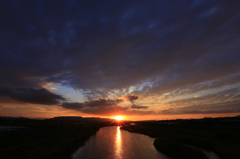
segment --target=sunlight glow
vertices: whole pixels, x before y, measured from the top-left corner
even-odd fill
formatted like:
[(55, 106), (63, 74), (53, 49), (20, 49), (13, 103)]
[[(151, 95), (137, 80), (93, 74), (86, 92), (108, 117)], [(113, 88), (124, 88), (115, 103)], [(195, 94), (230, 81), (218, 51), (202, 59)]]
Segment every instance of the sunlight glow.
[(124, 119), (123, 116), (114, 116), (113, 118), (118, 121), (120, 121)]

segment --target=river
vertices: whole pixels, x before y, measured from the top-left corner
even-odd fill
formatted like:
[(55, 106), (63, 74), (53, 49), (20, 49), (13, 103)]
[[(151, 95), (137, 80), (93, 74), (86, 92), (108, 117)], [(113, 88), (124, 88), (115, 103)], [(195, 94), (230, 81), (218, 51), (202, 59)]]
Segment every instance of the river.
[(106, 127), (102, 128), (93, 136), (88, 140), (84, 146), (80, 148), (72, 155), (72, 159), (170, 159), (170, 158), (163, 154), (157, 151), (153, 145), (154, 139), (145, 135), (135, 133), (131, 133), (127, 131), (119, 129), (121, 128), (117, 126), (113, 126), (111, 127)]

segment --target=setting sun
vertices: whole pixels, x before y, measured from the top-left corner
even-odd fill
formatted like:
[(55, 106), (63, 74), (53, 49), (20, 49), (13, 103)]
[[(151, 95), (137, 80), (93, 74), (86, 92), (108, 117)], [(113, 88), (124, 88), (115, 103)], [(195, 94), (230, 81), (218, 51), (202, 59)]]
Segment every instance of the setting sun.
[(118, 121), (120, 121), (124, 119), (123, 116), (114, 116), (113, 118)]

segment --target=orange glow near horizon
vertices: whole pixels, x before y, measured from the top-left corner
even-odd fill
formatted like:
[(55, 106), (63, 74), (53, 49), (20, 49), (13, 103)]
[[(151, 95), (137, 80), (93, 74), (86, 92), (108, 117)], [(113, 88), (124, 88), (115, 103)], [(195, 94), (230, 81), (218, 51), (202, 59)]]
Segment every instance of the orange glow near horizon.
[(124, 117), (123, 116), (115, 116), (112, 118), (118, 121), (120, 121), (124, 120)]
[[(31, 104), (27, 105), (15, 104), (17, 105), (11, 104), (7, 104), (1, 105), (0, 103), (0, 116), (13, 117), (22, 117), (34, 119), (47, 119), (60, 116), (72, 116), (91, 117), (109, 118), (119, 123), (126, 120), (129, 121), (153, 120), (165, 120), (186, 119), (201, 119), (205, 117), (210, 117), (214, 118), (219, 117), (232, 117), (240, 115), (240, 113), (239, 112), (229, 113), (225, 113), (205, 114), (175, 114), (171, 115), (167, 114), (155, 115), (140, 115), (122, 114), (113, 112), (112, 114), (107, 114), (97, 115), (87, 114), (72, 110), (70, 110), (60, 107), (48, 107), (41, 105), (37, 105)], [(119, 120), (114, 117), (118, 117), (119, 116), (123, 118)]]

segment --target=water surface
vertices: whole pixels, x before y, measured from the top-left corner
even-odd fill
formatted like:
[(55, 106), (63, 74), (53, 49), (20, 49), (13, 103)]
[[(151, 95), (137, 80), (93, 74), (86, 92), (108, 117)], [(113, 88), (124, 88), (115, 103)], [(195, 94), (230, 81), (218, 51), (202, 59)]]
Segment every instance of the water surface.
[(127, 159), (170, 159), (170, 158), (163, 154), (157, 151), (153, 145), (154, 139), (145, 135), (135, 133), (131, 133), (124, 130), (121, 130), (119, 127), (115, 126), (113, 127), (106, 127), (102, 128), (98, 131), (96, 135), (92, 136), (86, 143), (85, 146), (84, 146), (79, 149), (72, 155), (72, 159)]

